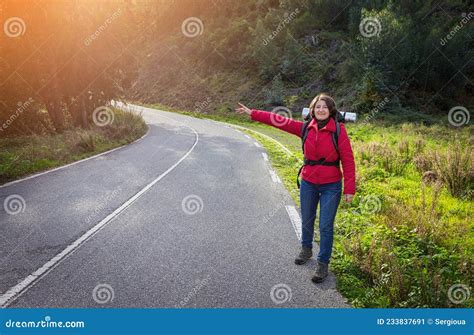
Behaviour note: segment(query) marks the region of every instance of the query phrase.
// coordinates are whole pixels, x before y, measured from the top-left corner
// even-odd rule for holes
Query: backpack
[[[326,162],[324,157],[319,160],[311,160],[307,159],[304,155],[304,144],[306,140],[309,131],[308,126],[311,121],[311,117],[310,119],[306,121],[303,125],[301,133],[302,145],[302,150],[304,158],[304,162],[298,172],[296,180],[298,188],[300,188],[300,184],[299,177],[305,165],[315,166],[313,165],[335,166],[339,167],[340,163],[339,157],[336,161],[330,162]],[[336,115],[338,116],[334,118],[336,126],[336,132],[332,133],[332,140],[336,151],[339,156],[338,144],[338,140],[340,133],[340,122],[344,122],[343,117],[341,121],[340,115]]]

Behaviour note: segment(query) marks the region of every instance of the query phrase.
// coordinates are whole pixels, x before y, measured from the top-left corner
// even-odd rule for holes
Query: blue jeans
[[[317,257],[318,261],[328,264],[329,263],[332,251],[334,231],[334,222],[339,203],[341,198],[342,188],[342,181],[325,184],[315,184],[302,180],[300,188],[300,197],[302,221],[302,245],[308,248],[312,248],[312,244],[314,237],[314,226],[318,203],[320,203],[319,225],[320,237],[320,249]]]

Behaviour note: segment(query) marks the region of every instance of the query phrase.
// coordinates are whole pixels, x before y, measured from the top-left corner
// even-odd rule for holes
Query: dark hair
[[[314,108],[317,102],[321,100],[325,101],[330,113],[329,117],[335,118],[338,112],[336,106],[334,99],[332,97],[325,93],[320,93],[313,99],[310,105],[310,113],[313,118],[315,118],[314,113]]]

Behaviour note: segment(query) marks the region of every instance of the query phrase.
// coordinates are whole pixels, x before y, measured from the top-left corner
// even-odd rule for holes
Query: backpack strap
[[[318,165],[335,166],[339,166],[340,162],[339,159],[334,162],[325,162],[324,158],[318,161],[314,161],[306,159],[304,155],[304,144],[306,140],[309,131],[308,128],[310,121],[306,121],[303,125],[301,132],[302,146],[302,150],[304,159],[304,163],[299,170],[297,176],[296,181],[299,190],[300,184],[299,177],[304,166],[307,165]],[[340,133],[340,123],[335,118],[336,128],[336,132],[332,133],[332,138],[335,149],[339,156],[338,141]]]
[[[338,139],[340,134],[340,123],[336,120],[335,119],[336,127],[336,132],[334,132],[332,137],[334,146],[336,151],[338,154],[339,155],[338,143]]]
[[[298,189],[300,189],[300,184],[299,177],[301,173],[301,172],[305,165],[302,165],[299,170],[296,178],[296,181]]]
[[[301,132],[302,146],[302,151],[304,155],[304,144],[305,142],[309,131],[308,128],[310,121],[306,121],[303,125]]]
[[[308,127],[310,122],[311,122],[311,118],[310,120],[305,122],[302,127],[301,131],[302,147],[303,157],[304,155],[304,145],[309,131]],[[299,177],[304,166],[305,165],[302,165],[299,170],[296,178],[296,182],[299,190],[300,187],[300,184]]]

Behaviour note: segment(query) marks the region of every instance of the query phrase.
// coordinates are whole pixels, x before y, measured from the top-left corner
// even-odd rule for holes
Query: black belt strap
[[[310,160],[306,158],[304,158],[304,163],[299,170],[297,176],[297,182],[298,190],[300,187],[299,177],[301,173],[301,172],[305,165],[309,165],[312,166],[316,165],[331,166],[335,166],[339,167],[340,161],[339,159],[335,161],[331,162],[326,162],[324,157],[318,160]]]
[[[340,161],[338,160],[331,162],[326,162],[324,157],[318,160],[311,160],[304,158],[304,165],[308,165],[312,166],[316,165],[333,166],[339,166]]]

